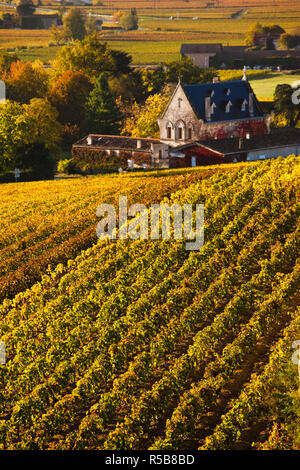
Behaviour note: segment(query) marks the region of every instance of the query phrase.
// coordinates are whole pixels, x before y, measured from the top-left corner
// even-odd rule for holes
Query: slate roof
[[[216,53],[221,51],[222,49],[222,44],[220,43],[204,43],[200,44],[194,43],[189,43],[187,44],[182,44],[180,49],[180,53],[184,55],[184,54],[211,53]]]
[[[296,128],[284,128],[280,129],[279,128],[273,130],[270,134],[260,135],[251,135],[249,139],[243,138],[242,145],[242,149],[239,148],[240,142],[240,138],[214,139],[200,141],[180,146],[174,148],[174,151],[178,151],[193,147],[199,147],[203,146],[224,155],[251,151],[256,150],[261,150],[297,144],[300,146],[300,129]]]
[[[231,120],[244,119],[252,117],[256,118],[264,116],[255,97],[254,98],[254,112],[253,116],[250,116],[249,109],[249,93],[253,93],[252,88],[246,80],[234,80],[232,81],[221,81],[214,83],[187,85],[183,85],[183,89],[198,119],[205,120],[205,100],[206,96],[211,95],[211,104],[214,104],[214,111],[209,122],[215,122]],[[241,110],[241,104],[245,99],[247,103],[244,111]],[[226,113],[226,105],[229,101],[231,102],[230,111]]]
[[[121,136],[90,134],[72,145],[75,147],[84,147],[104,149],[119,150],[125,150],[140,152],[146,152],[151,150],[151,144],[160,143],[160,139],[140,138],[134,138]],[[88,137],[91,137],[92,143],[88,145]],[[141,145],[138,149],[138,141],[140,141]]]

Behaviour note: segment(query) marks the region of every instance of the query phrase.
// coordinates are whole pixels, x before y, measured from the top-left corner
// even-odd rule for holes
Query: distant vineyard
[[[40,283],[0,305],[0,337],[6,344],[7,364],[0,366],[0,449],[284,449],[299,448],[299,406],[297,366],[291,362],[292,344],[300,335],[299,295],[296,290],[299,283],[299,207],[297,200],[299,169],[298,157],[292,157],[232,166],[232,171],[213,171],[209,178],[194,172],[188,186],[184,176],[174,178],[174,183],[155,177],[124,179],[104,177],[101,191],[112,199],[122,188],[119,181],[129,186],[132,200],[143,202],[165,197],[176,203],[205,203],[205,246],[199,251],[187,252],[183,241],[118,241],[114,243],[100,242],[82,253],[75,259],[44,274]],[[81,199],[85,187],[77,185],[69,196],[59,193],[63,186],[47,182],[50,203],[46,202],[44,215],[57,213],[57,224],[64,211],[82,210],[88,219],[93,198],[87,186],[87,194]],[[30,229],[29,221],[38,206],[37,202],[22,204],[12,229],[39,233],[39,226]],[[16,190],[12,185],[5,196],[17,205]],[[38,192],[46,183],[30,187]],[[1,236],[3,241],[9,234],[4,230]],[[0,219],[9,211],[8,203]],[[75,204],[75,193],[80,194]]]

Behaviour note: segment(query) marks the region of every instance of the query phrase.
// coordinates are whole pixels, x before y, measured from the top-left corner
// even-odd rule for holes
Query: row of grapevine
[[[184,241],[126,240],[113,243],[100,242],[66,263],[48,271],[36,285],[0,305],[0,338],[6,342],[7,363],[0,367],[0,447],[10,449],[60,449],[181,448],[200,439],[198,432],[202,420],[213,408],[223,389],[228,387],[238,367],[248,373],[247,357],[252,354],[254,363],[259,360],[257,342],[264,341],[268,345],[274,335],[278,336],[293,315],[289,310],[300,277],[296,260],[299,244],[297,193],[297,159],[290,158],[233,167],[232,171],[213,171],[210,176],[186,186],[186,175],[176,176],[181,182],[174,193],[175,184],[168,183],[155,194],[163,194],[164,202],[205,203],[205,245],[200,251],[186,252]],[[144,176],[144,183],[132,189],[133,200],[150,201],[149,188],[154,179]],[[79,206],[74,197],[74,215]],[[199,445],[210,445],[209,437]]]

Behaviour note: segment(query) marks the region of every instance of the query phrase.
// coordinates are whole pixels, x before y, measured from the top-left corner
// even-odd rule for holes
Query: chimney
[[[142,142],[139,138],[137,141],[137,148],[140,149],[142,148]]]
[[[253,93],[249,93],[249,111],[251,118],[254,114],[254,97]]]
[[[211,100],[210,96],[207,96],[205,99],[205,117],[206,121],[210,121],[211,119]]]
[[[213,83],[219,83],[219,78],[220,77],[217,76],[213,77]]]
[[[90,134],[87,138],[87,143],[88,145],[92,145],[93,141],[92,142],[92,137]]]

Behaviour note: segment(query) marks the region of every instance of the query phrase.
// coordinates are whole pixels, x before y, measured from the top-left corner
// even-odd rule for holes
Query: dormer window
[[[230,109],[232,105],[231,101],[228,101],[226,104],[225,108],[225,112],[228,113],[230,112]]]
[[[246,110],[246,106],[248,103],[246,99],[242,101],[241,106],[241,111],[245,112]]]
[[[206,94],[207,99],[208,98],[212,98],[214,95],[214,90],[208,90]]]

